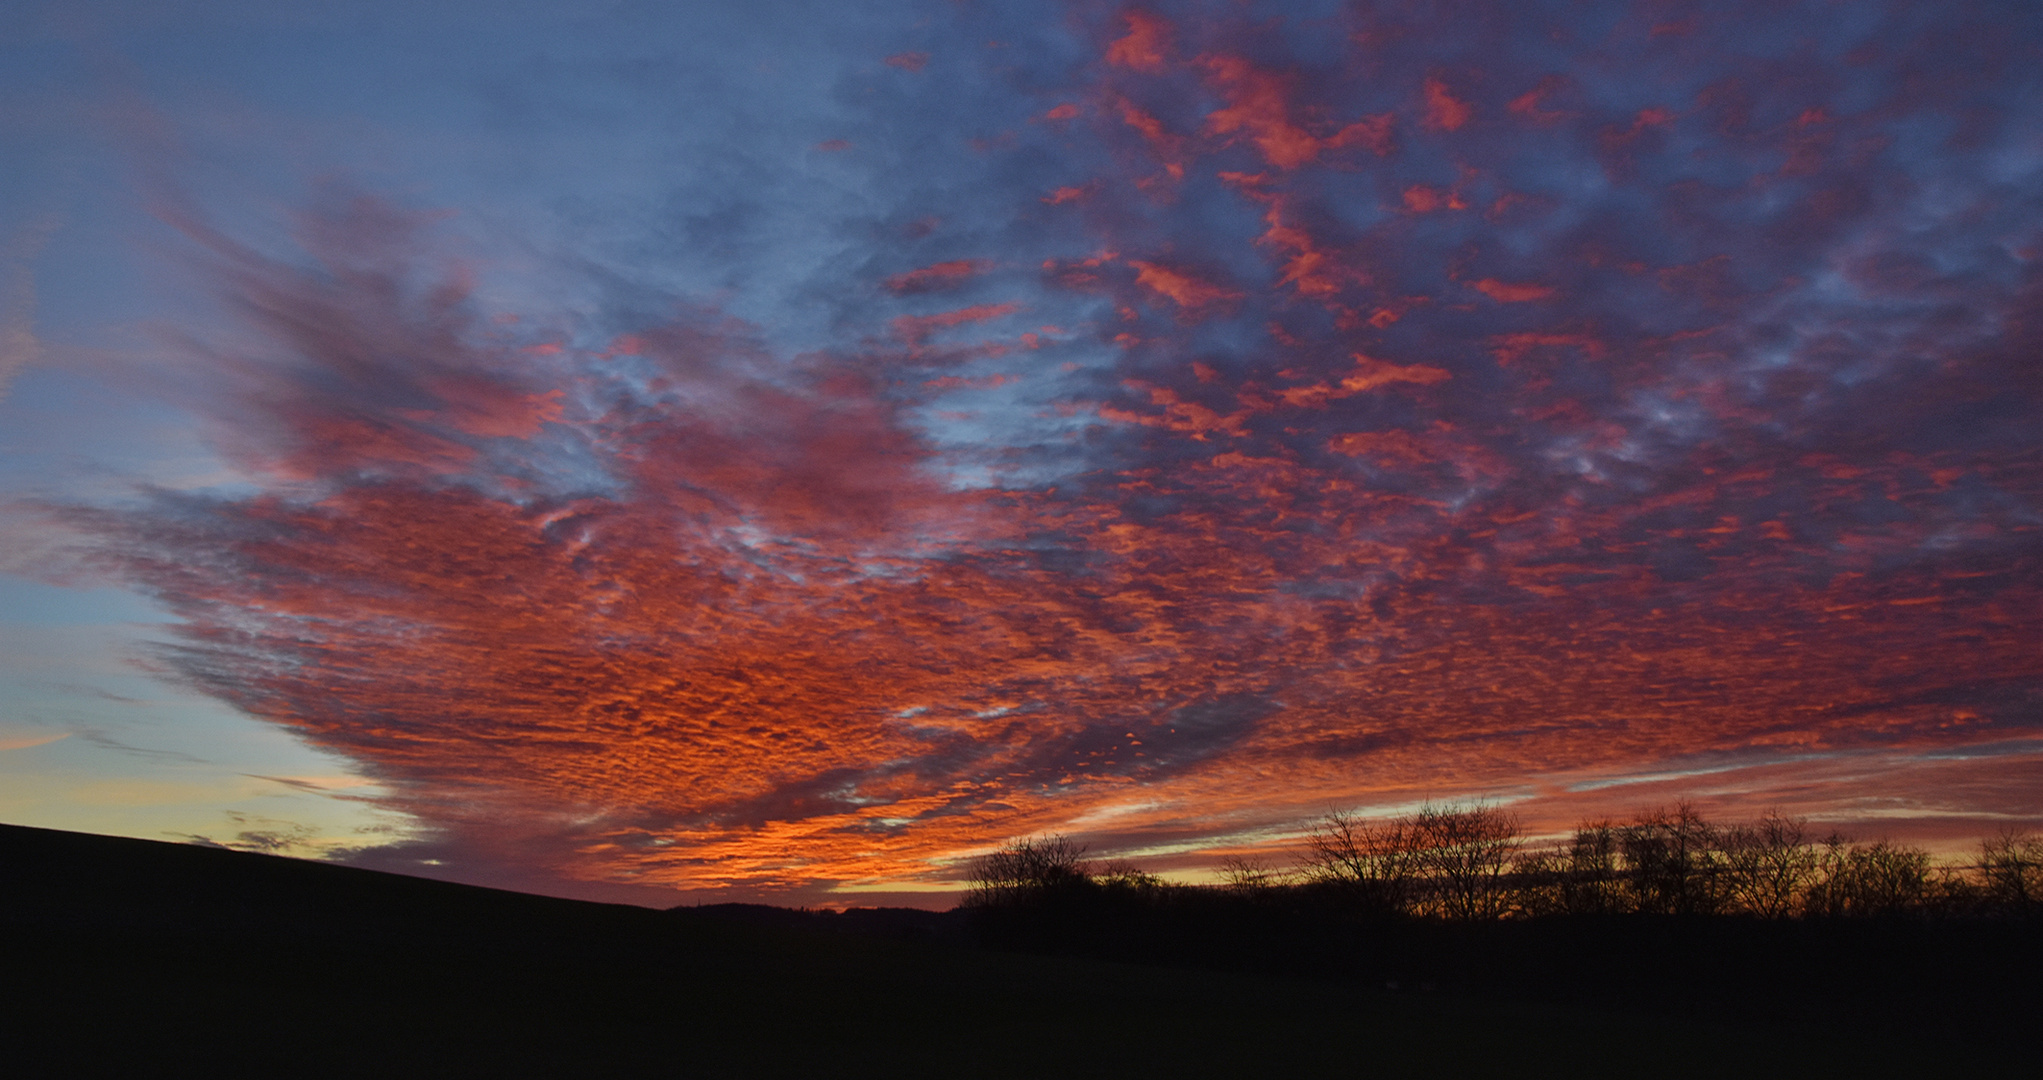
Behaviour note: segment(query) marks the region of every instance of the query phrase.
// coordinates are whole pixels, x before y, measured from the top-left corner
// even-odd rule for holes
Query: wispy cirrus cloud
[[[22,370],[40,358],[42,349],[35,321],[37,296],[35,262],[50,237],[62,225],[62,217],[46,213],[20,229],[0,251],[0,304],[0,399],[4,399],[10,384]]]

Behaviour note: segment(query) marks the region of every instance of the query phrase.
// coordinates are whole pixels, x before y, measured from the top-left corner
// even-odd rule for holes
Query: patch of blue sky
[[[63,587],[0,574],[0,623],[15,627],[53,627],[86,624],[137,623],[161,622],[162,612],[149,601],[127,590],[111,587]]]
[[[535,8],[468,22],[458,15],[416,19],[395,8],[347,16],[308,10],[295,19],[211,17],[138,39],[124,18],[82,19],[92,46],[121,53],[132,62],[134,87],[113,86],[74,57],[44,57],[78,91],[112,100],[138,90],[177,147],[163,163],[227,232],[275,256],[289,249],[272,208],[296,202],[308,176],[340,175],[401,192],[419,206],[452,208],[476,253],[513,271],[494,275],[503,300],[520,307],[561,290],[559,276],[531,270],[596,263],[668,295],[719,297],[796,348],[823,344],[822,319],[802,334],[789,295],[843,254],[828,225],[860,216],[883,186],[866,170],[848,169],[813,148],[846,126],[834,89],[860,71],[905,78],[879,61],[898,41],[916,5],[768,5],[649,8],[626,19],[565,18]],[[679,221],[706,222],[748,207],[750,226],[724,244],[684,235],[666,252],[656,242]],[[101,126],[93,135],[144,154],[167,152]],[[446,49],[447,34],[459,35],[463,48]]]
[[[40,610],[36,619],[0,622],[0,818],[13,823],[163,839],[202,835],[234,839],[235,814],[299,822],[318,846],[372,846],[403,834],[402,818],[358,799],[375,791],[356,771],[285,732],[157,675],[149,658],[170,628],[132,601],[104,590],[81,591],[78,597],[22,596],[17,585],[2,578],[11,600],[32,599]],[[296,778],[297,787],[262,777]]]
[[[1052,486],[1072,476],[1096,470],[1101,464],[1095,453],[1081,446],[1064,447],[1065,442],[1076,443],[1085,430],[1104,422],[1094,413],[1084,410],[1063,417],[1040,405],[1012,398],[968,415],[943,415],[944,410],[930,410],[923,427],[939,451],[939,461],[934,467],[949,488],[958,491],[996,488],[1007,490],[1039,489]]]
[[[150,489],[209,493],[224,496],[249,495],[257,490],[247,477],[213,452],[204,430],[184,410],[136,395],[85,374],[34,366],[21,374],[0,406],[0,500],[48,498],[99,505],[132,502]]]

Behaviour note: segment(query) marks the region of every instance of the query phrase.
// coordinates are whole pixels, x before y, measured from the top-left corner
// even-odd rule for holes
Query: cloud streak
[[[0,400],[4,400],[10,385],[23,369],[38,361],[43,353],[36,327],[37,296],[35,262],[50,238],[62,225],[62,217],[47,213],[23,226],[0,253],[0,318]]]

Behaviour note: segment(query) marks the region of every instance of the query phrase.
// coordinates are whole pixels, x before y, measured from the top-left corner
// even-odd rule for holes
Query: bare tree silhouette
[[[1421,868],[1417,833],[1409,819],[1398,818],[1375,826],[1352,814],[1332,810],[1315,824],[1306,838],[1307,849],[1299,856],[1299,872],[1306,881],[1351,892],[1365,905],[1385,912],[1405,911],[1413,899]]]
[[[1504,878],[1521,843],[1517,819],[1497,808],[1483,805],[1427,807],[1422,807],[1409,825],[1418,851],[1418,866],[1431,900],[1427,907],[1446,918],[1464,921],[1495,918],[1504,912],[1507,898]]]
[[[1982,841],[1978,869],[1981,892],[1988,903],[2004,911],[2025,915],[2035,913],[2043,903],[2043,837],[2006,827],[1999,835]]]
[[[1220,874],[1227,890],[1238,895],[1255,897],[1266,895],[1281,884],[1284,876],[1260,855],[1231,855],[1222,860]]]
[[[1815,879],[1819,862],[1815,849],[1806,838],[1806,824],[1771,811],[1753,824],[1732,826],[1722,831],[1723,873],[1730,903],[1736,908],[1759,917],[1773,919],[1788,917],[1802,909],[1806,892]]]
[[[1165,887],[1165,882],[1158,876],[1143,870],[1128,861],[1118,859],[1080,868],[1093,883],[1105,889],[1127,891],[1153,891]]]
[[[1000,849],[975,861],[970,872],[972,887],[965,900],[966,906],[987,907],[1008,905],[1028,898],[1091,884],[1091,877],[1082,860],[1085,845],[1076,845],[1060,834],[1042,838],[1023,838],[1011,840]]]
[[[1818,852],[1818,878],[1809,890],[1805,909],[1809,914],[1828,917],[1859,917],[1892,915],[1918,908],[1931,892],[1931,860],[1927,850],[1890,844],[1884,840],[1863,847],[1844,837],[1833,833]]]
[[[1299,858],[1302,876],[1308,881],[1337,887],[1358,896],[1365,905],[1384,912],[1437,915],[1460,921],[1500,916],[1507,905],[1506,877],[1521,842],[1516,820],[1497,808],[1481,805],[1426,805],[1415,814],[1372,824],[1352,814],[1331,812],[1317,822],[1307,838],[1307,849]]]
[[[1620,838],[1617,828],[1607,820],[1578,826],[1567,852],[1567,875],[1563,884],[1564,910],[1580,914],[1606,914],[1621,910],[1625,903],[1624,884],[1620,872]]]
[[[1639,912],[1675,914],[1714,914],[1723,908],[1722,856],[1718,829],[1705,820],[1689,803],[1679,803],[1672,811],[1660,810],[1643,815],[1619,831],[1619,846],[1628,870],[1632,907]]]

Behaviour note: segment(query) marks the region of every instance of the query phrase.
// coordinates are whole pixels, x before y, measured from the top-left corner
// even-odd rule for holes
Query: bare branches
[[[1986,902],[2004,911],[2017,914],[2034,914],[2043,903],[2043,837],[2009,828],[1981,843],[1981,856],[1977,867],[1981,891]]]
[[[1264,857],[1233,855],[1222,860],[1220,873],[1227,889],[1238,895],[1253,897],[1266,895],[1281,883],[1285,875],[1273,867]]]
[[[1022,838],[1010,841],[999,850],[976,860],[971,871],[972,888],[965,901],[968,906],[981,907],[1000,906],[1030,897],[1091,882],[1089,871],[1081,859],[1086,847],[1072,843],[1060,834],[1044,838]]]
[[[1775,919],[1796,914],[1818,870],[1818,855],[1807,841],[1805,823],[1770,812],[1754,824],[1728,827],[1722,834],[1724,875],[1730,902],[1734,908],[1762,918]]]
[[[1528,845],[1516,817],[1493,805],[1429,804],[1409,815],[1377,820],[1331,811],[1312,825],[1290,874],[1254,854],[1232,854],[1217,868],[1222,890],[1265,903],[1290,896],[1384,916],[1425,917],[1461,922],[1561,915],[1742,916],[1762,919],[1883,917],[1916,914],[2043,914],[2043,836],[2011,831],[1982,842],[1977,864],[1938,867],[1926,850],[1889,842],[1860,843],[1836,834],[1816,842],[1804,822],[1772,811],[1753,822],[1719,826],[1687,804],[1639,814],[1627,822],[1585,822],[1568,838]],[[1084,846],[1054,835],[1014,840],[973,864],[967,907],[1007,907],[1054,899],[1056,903],[1178,903],[1186,889],[1126,862],[1085,862]]]
[[[1673,811],[1657,810],[1641,816],[1618,832],[1619,845],[1629,873],[1633,902],[1637,910],[1670,914],[1713,914],[1723,909],[1723,892],[1721,848],[1719,832],[1688,803],[1680,803]]]
[[[1411,821],[1399,818],[1376,826],[1348,813],[1329,812],[1308,833],[1306,851],[1299,857],[1299,871],[1307,881],[1351,892],[1365,905],[1387,911],[1402,911],[1408,906],[1419,871],[1417,838]]]
[[[1516,819],[1491,806],[1425,806],[1414,815],[1372,825],[1353,815],[1332,811],[1313,827],[1299,865],[1305,880],[1350,891],[1367,905],[1388,912],[1422,911],[1456,919],[1489,918],[1502,913],[1504,901],[1503,878],[1520,843]]]
[[[1493,919],[1504,913],[1506,897],[1503,878],[1522,842],[1516,818],[1491,806],[1422,807],[1412,823],[1419,845],[1418,865],[1431,888],[1427,890],[1432,907],[1444,917],[1459,920]]]
[[[1586,822],[1567,840],[1527,847],[1514,818],[1493,806],[1428,806],[1409,816],[1374,822],[1331,812],[1314,825],[1299,861],[1306,882],[1345,890],[1370,910],[1461,921],[1568,914],[1740,915],[1761,918],[1881,916],[1924,911],[2034,911],[2043,904],[2043,839],[2014,832],[1984,843],[1977,868],[1933,868],[1928,851],[1883,841],[1863,845],[1837,835],[1814,843],[1804,822],[1771,812],[1754,822],[1723,826],[1709,822],[1691,805],[1642,813],[1626,823]]]
[[[1930,892],[1930,855],[1924,850],[1899,846],[1882,841],[1863,847],[1833,834],[1817,852],[1818,876],[1810,889],[1804,906],[1809,914],[1833,917],[1896,915],[1916,908]]]

